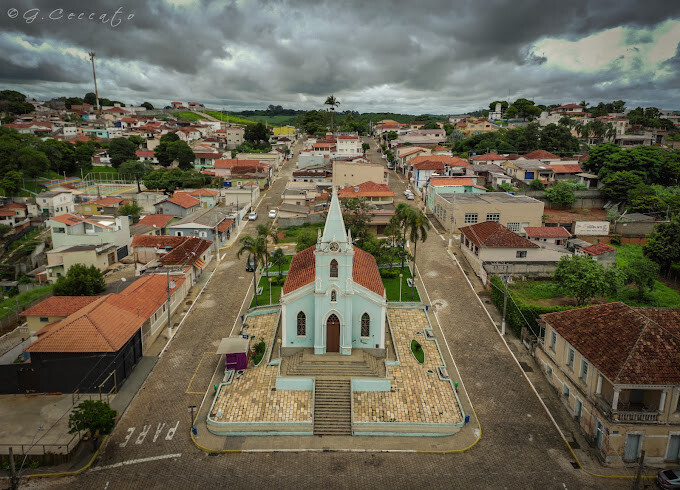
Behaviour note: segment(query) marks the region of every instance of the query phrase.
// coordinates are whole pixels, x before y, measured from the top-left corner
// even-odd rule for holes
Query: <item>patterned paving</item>
[[[392,392],[354,392],[354,422],[445,423],[458,423],[463,420],[451,384],[447,381],[441,381],[436,373],[436,367],[444,365],[434,341],[425,340],[423,330],[430,327],[423,309],[389,309],[388,313],[396,350],[399,356],[400,366],[389,367],[389,375],[392,381]],[[411,353],[410,344],[414,338],[420,343],[425,353],[425,361],[423,365],[419,364]],[[428,374],[427,370],[432,370],[435,374]]]
[[[241,377],[235,377],[231,385],[227,385],[222,389],[210,417],[219,422],[234,422],[238,423],[259,422],[311,422],[312,391],[274,391],[278,366],[267,366],[264,360],[259,366],[246,369]],[[248,318],[246,322],[249,326],[247,331],[258,339],[263,338],[269,348],[272,344],[276,326],[277,314],[268,314]],[[218,410],[222,411],[221,416],[217,417]]]

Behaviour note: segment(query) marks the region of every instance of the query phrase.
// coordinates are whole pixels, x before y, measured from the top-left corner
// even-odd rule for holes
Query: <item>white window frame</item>
[[[465,213],[464,216],[464,223],[467,224],[474,224],[478,223],[478,213]]]
[[[507,224],[507,228],[511,231],[515,232],[519,232],[520,228],[520,223],[518,222],[510,222],[508,223]]]
[[[567,360],[566,365],[573,371],[575,359],[575,351],[572,347],[568,347],[567,356]]]
[[[586,383],[588,378],[589,372],[589,364],[587,360],[582,358],[581,362],[581,366],[580,379],[585,383]]]
[[[500,213],[487,213],[486,216],[486,221],[500,222]]]
[[[556,347],[557,335],[555,331],[553,330],[551,330],[551,335],[549,348],[554,352],[556,351]]]

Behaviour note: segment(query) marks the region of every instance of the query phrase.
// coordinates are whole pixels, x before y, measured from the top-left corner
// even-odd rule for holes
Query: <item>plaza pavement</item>
[[[228,336],[244,305],[251,278],[244,270],[243,260],[236,260],[236,247],[230,248],[192,311],[121,419],[99,457],[94,469],[74,477],[31,481],[27,487],[83,488],[188,488],[226,486],[245,488],[272,486],[279,488],[415,488],[620,488],[628,482],[595,478],[572,466],[572,458],[558,433],[499,336],[457,265],[447,258],[446,243],[435,233],[431,233],[426,243],[419,245],[419,267],[427,288],[426,301],[440,305],[436,314],[481,424],[481,440],[467,451],[455,454],[335,452],[304,452],[241,452],[211,456],[196,447],[190,436],[190,405],[200,405],[202,396],[187,388],[209,386],[218,368],[218,356],[212,355],[222,337]],[[260,204],[278,205],[283,187],[283,179],[278,179]],[[357,450],[378,450],[383,438],[373,437]],[[226,446],[238,448],[245,438],[223,438]],[[391,174],[392,183],[399,198],[404,186]],[[402,447],[409,451],[414,438],[406,438]],[[248,223],[245,232],[254,233],[254,224]],[[293,162],[287,162],[285,174],[289,174]],[[269,438],[274,449],[278,438]],[[326,437],[316,437],[322,446]],[[205,435],[199,432],[198,441]]]

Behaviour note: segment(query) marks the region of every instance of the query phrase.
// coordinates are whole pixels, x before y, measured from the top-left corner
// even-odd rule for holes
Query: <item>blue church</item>
[[[334,189],[323,233],[319,232],[316,244],[298,253],[293,257],[281,296],[282,354],[292,353],[303,348],[313,348],[315,354],[338,353],[350,356],[353,348],[366,349],[375,355],[384,355],[385,343],[386,299],[384,287],[374,257],[352,244],[351,233],[346,232],[336,188]]]

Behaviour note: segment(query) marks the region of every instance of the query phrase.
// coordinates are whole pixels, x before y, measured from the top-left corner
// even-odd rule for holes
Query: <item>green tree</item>
[[[142,103],[141,106],[146,108],[148,110],[154,110],[154,106],[150,103],[145,101],[145,102]]]
[[[128,139],[123,137],[115,138],[110,141],[108,151],[111,161],[111,163],[114,168],[118,168],[124,161],[136,159],[136,155],[137,145]]]
[[[417,245],[419,241],[425,242],[427,238],[427,233],[430,228],[430,225],[426,216],[421,210],[414,210],[409,213],[408,219],[406,225],[410,239],[413,243],[414,248],[413,257],[413,269],[412,292],[411,299],[414,300],[416,263]]]
[[[94,266],[86,266],[82,264],[74,264],[68,270],[65,276],[60,276],[54,286],[53,293],[56,296],[94,296],[104,291],[106,287],[106,284],[102,272]]]
[[[69,415],[68,425],[69,429],[69,433],[76,433],[81,431],[90,433],[95,449],[97,446],[97,438],[102,435],[106,435],[110,434],[114,427],[117,414],[106,402],[99,400],[85,400],[78,405]]]
[[[18,195],[22,182],[22,177],[20,173],[16,171],[8,171],[4,176],[2,180],[1,184],[6,196],[13,196]]]
[[[87,142],[82,144],[77,145],[74,151],[74,159],[76,167],[84,171],[92,168],[92,157],[95,151],[95,145],[91,142]]]
[[[75,147],[71,144],[63,141],[52,139],[48,139],[40,142],[37,146],[37,149],[46,155],[50,163],[50,168],[60,174],[66,173],[70,174],[74,172],[76,168],[75,161]]]
[[[135,134],[128,137],[129,140],[138,146],[138,147],[144,143],[144,139],[140,136]]]
[[[273,265],[278,267],[279,275],[279,282],[282,278],[282,267],[285,262],[285,254],[282,248],[279,247],[274,250],[271,257],[271,262]]]
[[[607,290],[608,286],[604,269],[601,264],[589,257],[573,255],[562,257],[558,263],[553,276],[554,281],[558,284],[562,292],[567,295],[572,296],[576,299],[577,305],[582,306],[591,298],[604,294]]]
[[[638,298],[643,299],[648,291],[653,290],[659,271],[659,265],[652,260],[646,257],[641,257],[630,262],[626,268],[627,282],[635,285],[637,292]]]
[[[362,149],[364,154],[370,149],[370,145],[371,144],[363,142],[365,143],[362,143]]]
[[[399,137],[398,136],[397,132],[393,131],[389,131],[387,134],[387,139],[391,141],[394,140],[395,140]]]
[[[90,104],[88,105],[96,106],[96,97],[95,93],[91,92],[87,92],[83,99],[84,104]]]
[[[253,285],[255,306],[257,306],[257,273],[258,263],[262,262],[265,258],[266,252],[265,238],[261,236],[254,237],[251,235],[247,234],[240,238],[241,247],[237,253],[237,258],[240,258],[242,254],[247,252],[249,257],[252,257],[254,262],[253,273]]]
[[[29,147],[26,147],[19,150],[16,154],[16,163],[19,169],[21,169],[27,176],[34,178],[46,172],[49,168],[49,161],[47,157],[44,153]]]
[[[265,253],[264,257],[265,261],[265,271],[269,271],[269,266],[268,261],[269,257],[268,246],[268,240],[270,236],[275,243],[278,239],[278,235],[277,230],[274,229],[271,223],[257,225],[256,229],[258,237],[263,237],[264,241],[265,249]]]
[[[153,171],[153,167],[149,163],[136,160],[128,160],[120,164],[118,171],[122,176],[128,176],[135,179],[138,187],[138,192],[141,192],[140,181],[148,174]]]
[[[143,211],[143,209],[136,201],[131,201],[119,207],[118,212],[118,216],[132,216],[135,221],[137,220]]]
[[[169,151],[173,156],[173,160],[177,160],[179,168],[185,171],[193,168],[193,164],[196,158],[195,154],[186,142],[182,141],[177,141],[169,145]]]
[[[395,213],[390,220],[390,225],[396,228],[395,233],[398,233],[401,237],[401,247],[402,251],[401,256],[401,269],[403,269],[406,258],[406,243],[407,223],[409,222],[411,214],[414,212],[414,209],[406,203],[400,201],[395,207]]]
[[[244,140],[252,144],[255,148],[259,149],[262,144],[268,144],[271,133],[263,123],[259,122],[258,123],[249,125],[245,127],[244,134]]]
[[[430,121],[427,121],[423,128],[424,129],[426,130],[439,129],[439,126],[438,126],[436,121],[432,120],[428,120]]]
[[[576,199],[572,188],[567,182],[559,182],[551,188],[546,191],[546,198],[554,205],[568,207],[572,206]]]
[[[533,190],[545,190],[545,184],[539,179],[534,179],[529,185],[530,189]]]
[[[324,106],[325,105],[329,106],[329,110],[331,115],[331,130],[332,132],[334,127],[333,122],[333,117],[336,109],[340,104],[340,102],[333,96],[335,95],[329,95],[324,102]]]
[[[299,252],[308,248],[317,243],[317,232],[315,227],[310,229],[304,229],[299,233],[297,237],[296,252]]]
[[[345,227],[351,231],[353,239],[357,241],[358,246],[362,249],[361,243],[368,238],[369,230],[368,226],[371,220],[370,206],[365,198],[348,198],[341,201],[343,212],[343,216]]]
[[[644,181],[638,172],[630,171],[618,171],[603,179],[603,184],[601,190],[602,193],[610,199],[622,200],[626,199],[630,190],[642,185],[644,185]]]
[[[649,236],[647,243],[643,248],[644,255],[659,264],[661,271],[667,274],[671,271],[672,267],[680,263],[680,230],[680,215],[676,215],[670,222],[660,223],[655,226],[654,230]]]

